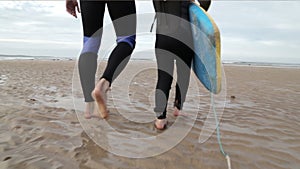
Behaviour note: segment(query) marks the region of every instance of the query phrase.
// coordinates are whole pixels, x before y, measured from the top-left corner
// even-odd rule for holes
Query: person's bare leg
[[[95,102],[87,102],[86,101],[85,106],[86,104],[84,114],[84,118],[89,119],[91,119],[92,115],[91,116],[92,113],[90,112],[92,112],[94,108],[93,109],[94,105],[93,107],[94,103]]]
[[[173,115],[175,116],[179,116],[181,113],[179,109],[175,106],[174,108]]]
[[[181,111],[183,110],[179,110],[175,105],[173,113],[174,116],[188,116],[188,114],[183,112]]]
[[[106,106],[107,98],[107,92],[109,88],[110,83],[106,80],[107,79],[101,78],[97,83],[92,93],[92,95],[94,99],[97,106],[98,112],[101,118],[106,118],[108,115],[107,104]]]

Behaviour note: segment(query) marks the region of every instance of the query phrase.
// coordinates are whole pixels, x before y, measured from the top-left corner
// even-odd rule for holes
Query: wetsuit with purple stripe
[[[102,31],[104,14],[106,4],[110,16],[113,22],[113,24],[117,38],[116,41],[117,45],[114,49],[110,55],[105,69],[103,74],[101,78],[105,78],[111,84],[113,81],[121,72],[127,64],[133,51],[135,47],[136,29],[136,11],[135,4],[134,0],[118,1],[103,0],[95,1],[81,0],[80,4],[82,20],[84,36],[83,43],[83,47],[80,55],[78,64],[80,79],[83,91],[85,102],[90,102],[94,101],[91,94],[95,86],[95,76],[97,68],[97,54],[99,50],[102,36]]]

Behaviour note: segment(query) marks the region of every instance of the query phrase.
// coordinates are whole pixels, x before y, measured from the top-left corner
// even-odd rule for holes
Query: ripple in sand
[[[5,85],[6,82],[8,78],[7,75],[0,75],[0,86]]]

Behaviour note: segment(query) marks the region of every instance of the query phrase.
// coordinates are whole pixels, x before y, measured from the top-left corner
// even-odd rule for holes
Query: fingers
[[[80,13],[81,12],[79,6],[77,2],[76,1],[77,12]]]
[[[77,18],[76,8],[75,10],[74,8],[72,15],[76,18]]]
[[[74,9],[67,9],[67,12],[76,18],[77,18],[77,17],[76,13]]]
[[[80,9],[78,4],[77,1],[74,1],[74,5],[76,9],[74,9],[75,17],[77,18],[76,10],[77,8],[77,12],[80,13]]]
[[[76,18],[77,18],[76,7],[77,9],[77,11],[80,12],[78,4],[76,0],[66,0],[66,8],[67,12]]]
[[[77,18],[77,15],[75,11],[72,15],[76,18]]]

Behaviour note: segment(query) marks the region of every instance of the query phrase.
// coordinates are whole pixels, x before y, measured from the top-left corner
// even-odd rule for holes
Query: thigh
[[[136,9],[134,0],[129,0],[131,1],[111,1],[107,2],[108,10],[114,26],[116,33],[117,36],[124,36],[135,35],[136,33]]]
[[[194,51],[190,48],[184,44],[182,44],[180,50],[176,52],[178,54],[176,60],[176,66],[179,67],[183,68],[184,67],[188,69],[190,69],[192,61],[194,55]]]
[[[91,1],[81,0],[80,3],[81,14],[82,18],[82,22],[83,26],[84,36],[90,37],[100,29],[103,25],[103,20],[105,9],[105,1]],[[100,30],[99,33],[101,33]]]
[[[159,72],[162,71],[167,73],[172,76],[173,75],[174,63],[174,59],[176,56],[176,55],[172,50],[173,46],[172,44],[172,40],[170,37],[163,35],[157,34],[156,37],[155,50],[155,54],[157,62],[157,67],[159,70]]]

